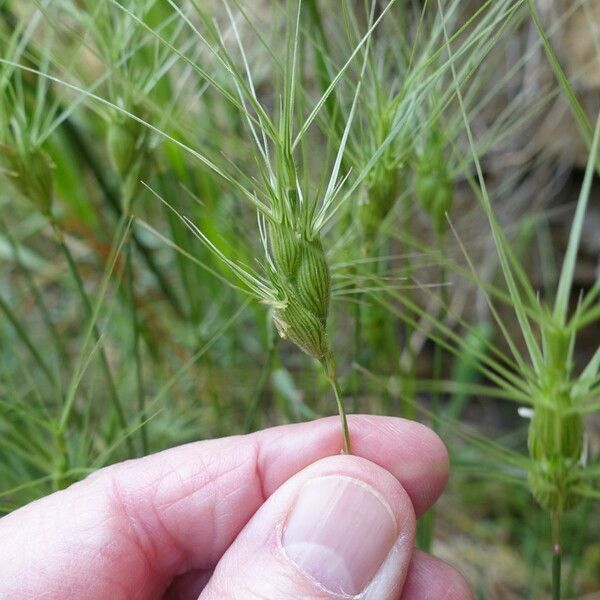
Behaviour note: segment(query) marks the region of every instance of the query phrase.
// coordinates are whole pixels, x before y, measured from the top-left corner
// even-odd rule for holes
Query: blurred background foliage
[[[322,233],[334,282],[329,329],[348,411],[394,415],[421,420],[435,428],[447,443],[453,462],[452,479],[438,509],[420,525],[420,544],[464,570],[480,599],[548,598],[550,593],[550,521],[527,489],[527,421],[517,411],[526,402],[497,383],[502,372],[509,381],[519,366],[503,357],[526,348],[502,272],[475,167],[480,164],[495,216],[517,263],[540,299],[553,301],[590,150],[594,123],[600,107],[600,3],[596,0],[493,1],[487,2],[398,0],[392,3],[304,1],[298,14],[298,2],[147,0],[0,0],[0,510],[4,513],[74,481],[104,465],[182,443],[333,414],[336,403],[316,362],[276,335],[269,308],[240,292],[228,267],[191,231],[190,222],[234,262],[256,268],[264,261],[255,211],[232,181],[251,189],[262,178],[250,123],[259,121],[252,97],[268,112],[276,115],[285,92],[285,56],[292,35],[299,36],[295,128],[300,132],[319,99],[323,100],[295,153],[308,189],[320,195],[350,117],[352,121],[341,166],[343,202]],[[600,519],[592,490],[563,521],[564,598],[600,598]],[[581,372],[598,350],[597,290],[600,277],[600,208],[598,182],[593,180],[569,299],[572,311],[590,291],[590,317],[578,327],[573,370]],[[587,481],[597,491],[600,422],[592,398],[585,412]]]

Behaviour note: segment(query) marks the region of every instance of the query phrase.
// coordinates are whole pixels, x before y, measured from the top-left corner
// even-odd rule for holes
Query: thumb
[[[355,456],[335,456],[318,461],[291,478],[266,500],[220,560],[210,581],[200,596],[201,600],[284,598],[304,600],[352,597],[360,595],[361,599],[397,599],[400,595],[414,546],[415,518],[413,506],[402,486],[389,472],[366,460]]]

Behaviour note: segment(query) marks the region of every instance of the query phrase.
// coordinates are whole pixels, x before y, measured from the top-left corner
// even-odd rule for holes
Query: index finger
[[[338,453],[341,447],[341,433],[338,418],[326,418],[315,422],[277,427],[253,434],[189,444],[103,469],[78,484],[17,511],[0,521],[0,555],[13,557],[0,565],[0,591],[18,591],[34,597],[41,592],[70,590],[73,597],[102,598],[116,586],[125,592],[123,597],[142,597],[147,589],[151,597],[168,586],[173,576],[194,569],[209,569],[213,567],[267,497],[292,476],[319,459]],[[351,416],[349,421],[354,454],[376,463],[394,475],[407,491],[417,513],[423,512],[437,499],[447,481],[448,457],[443,443],[432,431],[417,423],[390,417]],[[23,573],[28,573],[27,590],[23,590]]]

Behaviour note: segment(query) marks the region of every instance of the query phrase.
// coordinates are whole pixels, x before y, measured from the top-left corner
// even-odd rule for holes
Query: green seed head
[[[399,168],[394,165],[386,166],[383,162],[377,164],[370,173],[366,180],[366,197],[359,207],[359,220],[367,247],[374,241],[384,220],[388,215],[393,207],[398,195],[400,184],[400,175]]]
[[[448,168],[444,152],[443,142],[440,136],[434,132],[431,137],[425,150],[418,159],[415,171],[414,187],[416,195],[424,210],[430,216],[436,235],[440,235],[446,230],[446,214],[451,211],[454,199],[454,186]]]
[[[145,133],[142,126],[138,122],[131,119],[115,119],[109,123],[106,135],[106,143],[108,155],[112,166],[122,180],[125,180],[143,151],[141,143]]]
[[[580,482],[580,460],[583,452],[584,436],[584,428],[581,415],[567,412],[559,408],[569,404],[567,398],[554,398],[557,408],[540,405],[535,408],[529,431],[528,444],[532,467],[529,474],[529,485],[534,496],[545,509],[553,511],[571,509],[578,503],[580,498],[574,491],[574,487]]]
[[[0,146],[0,153],[4,167],[12,184],[21,194],[35,204],[42,213],[47,216],[51,214],[54,191],[54,165],[48,154],[42,148],[32,148],[19,153],[11,148]]]
[[[580,462],[584,446],[584,425],[581,415],[571,410],[573,403],[570,378],[570,335],[567,328],[549,317],[543,328],[543,342],[544,360],[543,367],[539,375],[539,396],[530,425],[528,439],[529,452],[532,464],[529,475],[529,482],[532,492],[540,504],[547,510],[561,512],[572,508],[580,501],[580,495],[574,490],[581,482],[581,469]]]
[[[106,140],[107,150],[111,164],[120,178],[123,208],[127,213],[130,208],[130,203],[140,187],[140,181],[147,177],[150,171],[151,164],[149,148],[149,135],[147,129],[139,122],[133,119],[122,119],[118,118],[110,123],[107,131]]]
[[[312,312],[306,308],[298,298],[289,297],[285,308],[274,311],[274,321],[280,336],[293,342],[306,353],[314,358],[322,359],[328,354],[328,342],[325,323]]]
[[[319,237],[308,239],[298,234],[286,224],[272,222],[269,226],[271,252],[275,270],[271,275],[272,281],[282,300],[283,307],[275,309],[274,318],[280,336],[294,342],[305,352],[315,358],[322,359],[328,354],[328,341],[326,331],[326,323],[331,292],[330,276],[326,257]]]

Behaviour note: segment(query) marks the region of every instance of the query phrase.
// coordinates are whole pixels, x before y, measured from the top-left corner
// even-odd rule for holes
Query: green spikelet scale
[[[558,412],[541,405],[535,410],[530,429],[528,443],[531,457],[535,460],[557,460],[562,459],[576,462],[580,459],[583,448],[583,425],[581,416],[577,414],[570,414],[562,415]]]
[[[297,288],[301,302],[323,322],[327,319],[330,295],[330,276],[325,254],[319,239],[315,241],[306,241],[302,243],[302,256],[297,273]]]
[[[274,320],[280,336],[293,342],[306,353],[317,359],[322,359],[328,354],[328,342],[324,323],[309,310],[305,308],[301,302],[294,298],[290,298],[285,308],[275,311]]]
[[[285,275],[286,278],[292,279],[297,271],[299,265],[300,253],[300,244],[295,233],[289,228],[283,227],[273,227],[270,231],[270,243],[273,260],[279,272]]]
[[[320,240],[318,236],[313,239],[306,239],[300,236],[287,224],[279,223],[269,223],[269,230],[271,254],[275,269],[271,276],[274,285],[281,295],[283,307],[274,311],[274,320],[281,337],[289,339],[309,355],[321,360],[328,354],[328,342],[326,326],[331,291],[330,276],[326,257]]]
[[[529,473],[528,480],[532,493],[542,507],[549,511],[560,512],[574,508],[581,499],[575,488],[581,483],[581,471],[580,462],[584,445],[584,424],[580,414],[570,411],[573,403],[570,393],[569,380],[569,337],[564,328],[548,324],[544,331],[544,353],[545,361],[544,370],[541,376],[542,384],[529,429],[528,438],[528,445],[532,466]]]
[[[583,424],[581,416],[576,414],[563,415],[545,407],[539,407],[535,410],[529,430],[528,443],[530,455],[533,462],[529,475],[529,483],[532,493],[541,506],[550,511],[564,511],[575,507],[580,502],[580,496],[574,492],[574,487],[580,482],[579,463],[583,449]]]
[[[113,167],[121,179],[125,180],[139,157],[140,150],[139,146],[140,136],[142,134],[140,125],[136,121],[130,120],[118,119],[110,122],[106,134],[106,145],[109,158]]]

